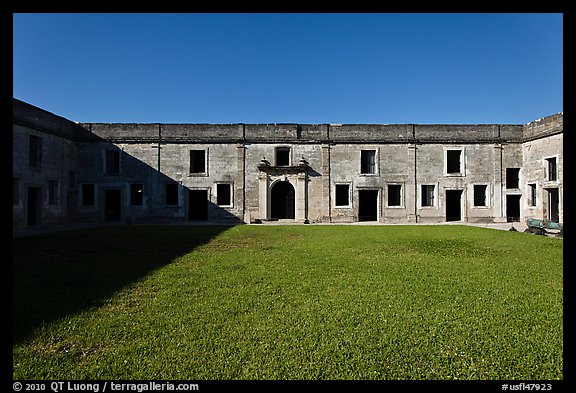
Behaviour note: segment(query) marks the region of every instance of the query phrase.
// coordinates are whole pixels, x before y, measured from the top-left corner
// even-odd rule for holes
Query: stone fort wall
[[[168,124],[75,123],[14,99],[14,180],[20,196],[14,206],[14,226],[27,226],[27,192],[33,184],[47,194],[47,181],[57,182],[60,194],[58,209],[42,195],[40,222],[122,220],[133,222],[167,222],[193,220],[232,222],[257,222],[275,219],[300,222],[354,222],[363,220],[390,223],[462,221],[475,222],[502,222],[533,217],[563,219],[563,189],[563,115],[557,114],[523,125],[480,124],[476,125],[356,124]],[[28,140],[33,134],[42,135],[45,164],[42,169],[29,167],[26,157],[30,154]],[[548,165],[555,164],[554,180],[548,179]],[[517,173],[518,182],[514,185],[510,178]]]

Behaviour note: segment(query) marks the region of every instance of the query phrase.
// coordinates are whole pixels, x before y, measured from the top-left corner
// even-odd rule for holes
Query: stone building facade
[[[141,223],[198,220],[253,223],[271,220],[306,223],[345,223],[363,221],[386,223],[434,223],[452,221],[493,223],[538,218],[563,221],[563,117],[560,113],[523,125],[481,124],[477,125],[359,124],[166,124],[74,123],[14,98],[13,118],[13,222],[15,227],[70,222],[120,221]]]

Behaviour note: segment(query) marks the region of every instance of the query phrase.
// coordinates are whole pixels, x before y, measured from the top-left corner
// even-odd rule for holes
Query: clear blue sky
[[[87,122],[188,123],[524,123],[563,111],[563,14],[368,14],[346,13],[309,14],[304,13],[248,14],[48,14],[13,14],[13,93],[15,97],[74,121]]]

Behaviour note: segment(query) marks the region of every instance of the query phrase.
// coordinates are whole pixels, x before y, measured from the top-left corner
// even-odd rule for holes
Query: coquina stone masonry
[[[75,123],[14,98],[13,127],[13,221],[15,227],[70,222],[118,221],[132,223],[198,221],[237,223],[255,223],[273,221],[305,223],[346,223],[362,221],[381,223],[436,223],[448,221],[492,223],[538,218],[562,222],[563,216],[563,114],[559,113],[525,124],[199,124]]]

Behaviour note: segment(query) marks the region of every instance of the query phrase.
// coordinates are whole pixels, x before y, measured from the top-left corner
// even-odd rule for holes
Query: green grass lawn
[[[111,226],[13,240],[13,379],[506,379],[538,380],[563,379],[563,314],[562,240],[505,231],[453,225],[447,226]]]

